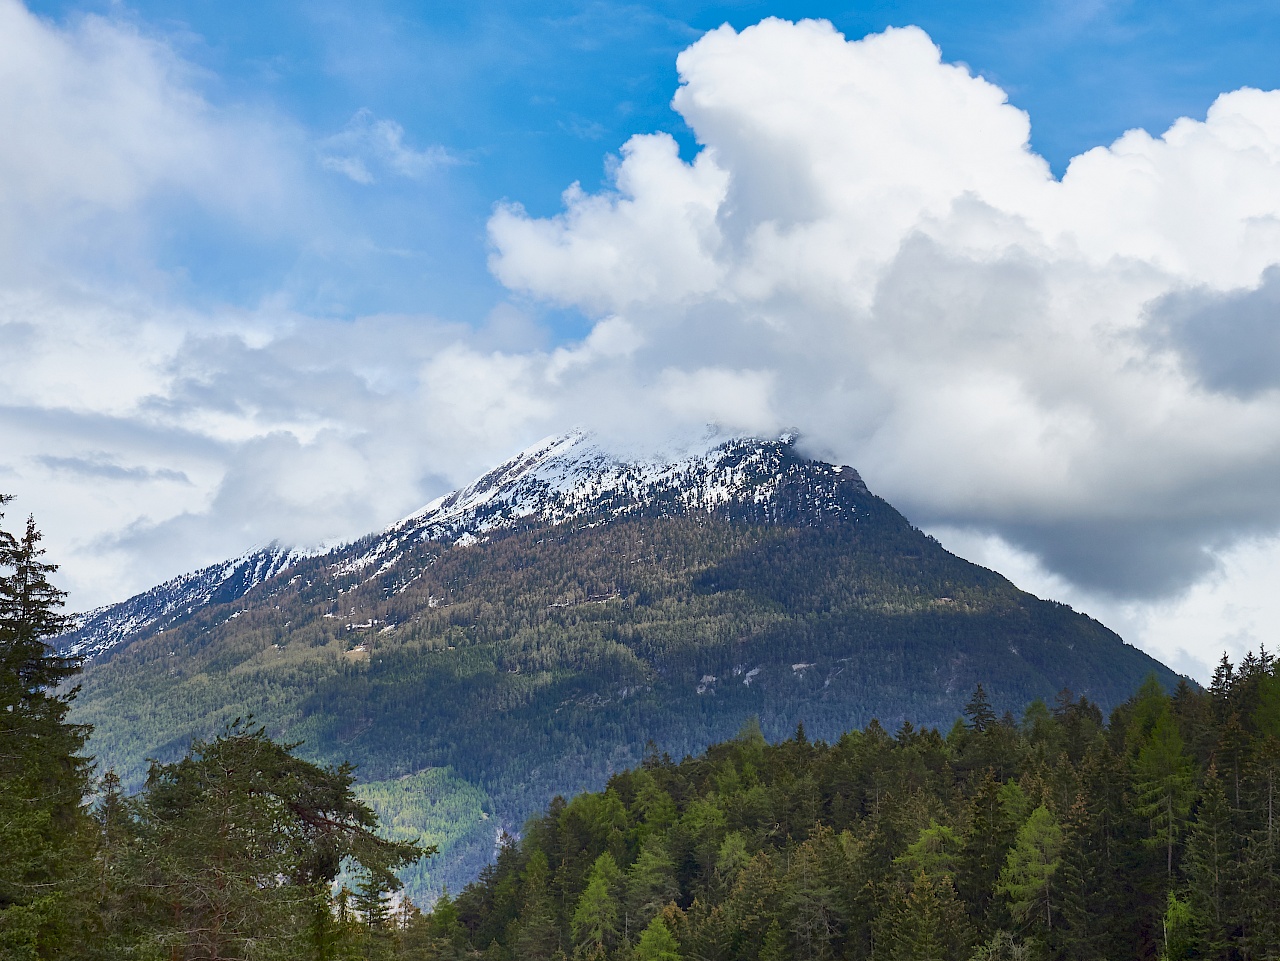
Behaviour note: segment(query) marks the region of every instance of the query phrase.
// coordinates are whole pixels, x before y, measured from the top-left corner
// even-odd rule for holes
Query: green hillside
[[[554,795],[599,787],[613,773],[640,762],[647,741],[677,757],[729,736],[754,715],[768,738],[786,737],[801,720],[814,736],[830,738],[878,718],[891,730],[907,717],[920,724],[947,724],[980,680],[1000,712],[1069,688],[1108,709],[1130,695],[1150,671],[1171,687],[1178,678],[1093,620],[1019,591],[1003,577],[952,556],[881,500],[859,489],[850,516],[817,522],[802,514],[769,523],[703,513],[592,519],[518,529],[466,547],[421,540],[381,568],[353,564],[359,548],[302,561],[233,603],[205,607],[179,626],[117,648],[86,668],[73,718],[95,726],[90,749],[130,785],[141,781],[149,757],[167,761],[235,717],[251,714],[279,739],[304,742],[298,753],[320,762],[354,761],[360,781],[385,783],[446,767],[452,774],[431,781],[430,803],[399,817],[393,800],[377,800],[385,819],[438,833],[437,807],[478,805],[486,817],[439,839],[442,851],[412,888],[418,897],[447,880],[455,890],[490,857],[496,827],[515,829]]]
[[[893,735],[876,723],[825,744],[803,734],[770,746],[755,726],[681,764],[655,757],[612,778],[604,791],[554,801],[471,887],[408,929],[403,957],[538,961],[567,958],[607,961],[835,961],[1084,961],[1088,959],[1246,959],[1275,957],[1280,945],[1280,832],[1273,813],[1280,780],[1280,667],[1263,652],[1234,669],[1224,660],[1208,693],[1182,685],[1170,696],[1152,679],[1103,724],[1101,711],[1083,699],[1032,703],[1017,722],[999,720],[978,693],[946,735],[905,724]]]

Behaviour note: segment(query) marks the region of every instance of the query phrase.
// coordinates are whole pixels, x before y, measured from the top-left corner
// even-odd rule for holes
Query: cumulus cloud
[[[147,288],[110,292],[66,281],[12,282],[36,250],[44,263],[76,266],[77,236],[111,249],[139,228],[138,212],[167,190],[259,217],[317,152],[300,137],[287,149],[252,120],[214,109],[196,93],[190,71],[160,43],[101,18],[55,28],[10,0],[0,6],[0,120],[31,135],[0,140],[0,472],[47,529],[79,606],[119,598],[177,572],[277,538],[302,545],[363,534],[463,482],[542,435],[584,422],[621,449],[643,452],[705,429],[769,433],[797,427],[811,453],[855,465],[877,492],[965,553],[1098,614],[1176,665],[1203,675],[1217,648],[1253,644],[1272,609],[1249,601],[1280,573],[1280,319],[1280,94],[1245,89],[1221,96],[1202,120],[1182,119],[1158,137],[1139,130],[1075,158],[1059,180],[1029,147],[1030,120],[994,85],[946,62],[924,32],[908,27],[850,42],[826,23],[769,21],[742,31],[714,30],[681,54],[675,106],[699,141],[689,158],[663,133],[633,137],[610,162],[611,190],[566,189],[560,214],[535,218],[515,202],[497,205],[489,224],[492,271],[514,294],[480,329],[415,315],[322,321],[270,303],[243,310],[184,307]],[[320,164],[357,182],[424,175],[452,158],[409,146],[399,125],[364,112],[319,147]],[[594,325],[582,340],[554,345],[525,310],[537,301],[582,312]]]
[[[681,53],[675,107],[694,131],[700,148],[686,161],[665,134],[632,138],[616,161],[613,189],[595,195],[570,187],[561,215],[534,219],[512,205],[498,207],[490,225],[493,272],[520,292],[629,325],[645,345],[630,355],[624,390],[647,382],[679,399],[650,409],[720,421],[728,408],[746,429],[800,425],[813,449],[858,465],[871,484],[921,523],[987,531],[1073,585],[1120,598],[1170,598],[1217,568],[1230,545],[1280,526],[1280,406],[1272,266],[1280,262],[1280,94],[1245,89],[1221,96],[1202,120],[1181,119],[1159,138],[1139,130],[1075,158],[1059,181],[1029,146],[1030,120],[994,85],[950,63],[922,31],[908,27],[850,42],[826,23],[770,20],[740,32],[722,26]],[[739,397],[729,382],[735,374],[757,385]]]

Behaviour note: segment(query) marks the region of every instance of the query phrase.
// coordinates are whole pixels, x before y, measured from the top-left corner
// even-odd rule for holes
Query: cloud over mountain
[[[1203,120],[1181,119],[1160,137],[1138,130],[1074,158],[1060,180],[1029,146],[1030,122],[998,86],[948,62],[922,30],[906,27],[851,42],[825,23],[770,20],[739,32],[723,26],[681,53],[675,107],[698,139],[691,154],[662,132],[633,137],[609,163],[611,188],[597,192],[570,185],[555,217],[500,203],[488,224],[492,272],[512,293],[481,327],[404,314],[318,320],[287,295],[298,273],[284,270],[280,296],[237,310],[182,299],[173,273],[153,269],[168,207],[199,207],[214,230],[306,233],[323,219],[322,182],[409,181],[452,160],[392,121],[361,112],[343,132],[308,138],[291,122],[213,105],[173,46],[116,21],[91,17],[60,27],[0,0],[0,37],[13,48],[0,78],[0,118],[26,135],[1,141],[0,440],[0,484],[36,512],[83,603],[102,602],[273,538],[310,543],[369,531],[498,462],[536,437],[582,423],[635,450],[713,422],[729,433],[799,428],[813,453],[856,465],[874,491],[976,556],[1097,612],[1138,641],[1166,632],[1202,665],[1220,643],[1251,644],[1271,614],[1237,602],[1280,567],[1280,358],[1275,286],[1280,263],[1280,94],[1244,89],[1220,96]],[[536,318],[546,304],[586,315],[590,333],[558,344]],[[1234,633],[1197,640],[1179,628],[1230,608]],[[306,251],[340,249],[331,235],[317,235]]]
[[[516,290],[630,325],[642,343],[628,360],[655,380],[706,365],[749,373],[758,386],[746,426],[802,425],[812,445],[858,465],[871,483],[920,522],[992,529],[1076,584],[1126,597],[1159,597],[1181,590],[1213,568],[1215,551],[1241,536],[1272,533],[1280,519],[1280,407],[1277,317],[1267,269],[1280,261],[1280,93],[1242,90],[1219,97],[1204,121],[1181,120],[1158,139],[1140,130],[1075,158],[1060,181],[1028,147],[1029,121],[996,86],[946,62],[924,32],[910,27],[850,42],[825,23],[771,21],[737,33],[726,26],[705,36],[679,57],[682,86],[672,102],[696,134],[700,150],[686,162],[666,134],[633,138],[622,150],[611,193],[565,192],[563,214],[536,220],[512,204],[499,208],[490,224],[495,274]]]

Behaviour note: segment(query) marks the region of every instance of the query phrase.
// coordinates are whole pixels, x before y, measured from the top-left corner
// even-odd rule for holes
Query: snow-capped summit
[[[668,512],[713,511],[740,500],[761,504],[771,501],[799,469],[809,478],[823,477],[865,490],[857,471],[806,460],[794,452],[794,435],[786,434],[774,442],[751,438],[735,438],[678,458],[622,458],[609,453],[590,432],[576,430],[540,441],[462,489],[438,499],[388,529],[386,534],[417,533],[435,540],[468,535],[477,536],[527,520],[556,523],[584,515],[625,515],[666,507]]]
[[[805,459],[795,451],[795,435],[785,434],[775,440],[740,438],[706,444],[680,456],[625,457],[609,453],[591,433],[578,429],[538,442],[458,491],[443,496],[383,530],[317,555],[339,575],[384,570],[421,540],[464,546],[524,525],[561,523],[581,517],[595,523],[625,516],[653,516],[707,512],[755,522],[812,523],[854,513],[856,496],[868,493],[855,469]],[[133,637],[153,634],[184,620],[206,605],[230,602],[316,553],[270,546],[174,579],[121,603],[84,614],[77,629],[60,639],[61,648],[89,659]]]

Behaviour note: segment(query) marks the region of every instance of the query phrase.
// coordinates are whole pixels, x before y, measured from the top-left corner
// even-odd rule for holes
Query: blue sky
[[[1033,145],[1060,174],[1069,158],[1137,126],[1159,134],[1178,116],[1200,117],[1218,93],[1242,86],[1280,87],[1280,8],[1265,2],[976,2],[836,3],[388,2],[384,0],[232,3],[205,0],[78,3],[36,1],[30,9],[62,22],[90,11],[133,22],[142,32],[162,38],[202,73],[193,82],[213,105],[260,111],[316,141],[338,134],[359,110],[400,124],[411,148],[445,147],[457,162],[421,179],[380,176],[370,185],[332,176],[311,187],[310,200],[327,226],[353,243],[318,249],[293,232],[245,231],[177,202],[153,254],[186,299],[250,305],[281,290],[300,309],[341,318],[381,311],[427,312],[477,325],[504,294],[486,270],[485,224],[495,201],[516,199],[534,214],[551,214],[569,182],[597,189],[605,178],[603,158],[635,133],[669,130],[692,155],[692,136],[668,104],[676,87],[675,56],[702,33],[726,21],[740,29],[768,16],[828,18],[852,40],[892,25],[918,24],[932,36],[948,61],[962,61],[1006,90],[1012,103],[1031,113]],[[549,313],[553,337],[574,336],[586,330],[577,315]]]
[[[120,599],[173,575],[271,541],[314,546],[376,530],[547,435],[581,424],[630,450],[654,450],[680,431],[801,432],[811,453],[856,466],[872,488],[956,551],[1092,613],[1173,665],[1204,677],[1224,648],[1239,656],[1280,624],[1280,324],[1280,91],[1280,7],[1262,2],[567,3],[231,2],[0,0],[0,393],[0,487],[39,518],[76,608]]]

